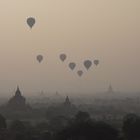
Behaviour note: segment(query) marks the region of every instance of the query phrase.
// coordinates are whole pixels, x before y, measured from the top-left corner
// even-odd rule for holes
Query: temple
[[[26,99],[23,97],[19,88],[18,86],[14,96],[8,101],[7,107],[11,109],[23,111],[21,110],[26,110],[30,107],[26,104]]]
[[[71,103],[68,96],[67,96],[64,103],[65,106],[71,106]]]
[[[111,84],[110,83],[108,90],[109,95],[110,94],[114,93],[114,91]]]

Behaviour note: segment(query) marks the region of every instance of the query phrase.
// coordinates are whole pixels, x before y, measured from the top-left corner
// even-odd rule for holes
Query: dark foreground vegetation
[[[140,140],[140,117],[134,114],[129,114],[124,117],[121,129],[115,128],[112,126],[106,123],[105,122],[92,120],[90,116],[87,112],[83,112],[79,111],[73,118],[69,119],[62,116],[58,116],[48,121],[46,121],[33,125],[29,122],[22,121],[18,120],[15,120],[8,124],[5,118],[1,115],[0,116],[0,140]]]

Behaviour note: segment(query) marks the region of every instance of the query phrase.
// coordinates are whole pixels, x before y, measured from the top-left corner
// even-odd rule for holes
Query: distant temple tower
[[[28,108],[28,106],[26,104],[26,100],[22,95],[20,90],[18,86],[17,85],[17,89],[14,96],[8,101],[8,103],[7,107],[11,109],[18,110],[24,110]]]
[[[71,103],[68,96],[67,96],[64,103],[65,106],[71,106]]]
[[[110,83],[108,90],[107,94],[108,93],[114,93],[114,91],[111,84]]]

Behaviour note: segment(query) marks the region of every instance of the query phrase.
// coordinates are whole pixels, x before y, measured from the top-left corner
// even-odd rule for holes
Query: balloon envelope
[[[67,56],[65,55],[67,54],[61,54],[60,57],[61,61],[65,61]]]
[[[84,66],[85,66],[87,70],[91,67],[92,63],[90,60],[85,60],[84,62]]]
[[[32,28],[34,25],[36,21],[35,22],[35,18],[31,17],[27,18],[27,23],[30,28]]]
[[[99,60],[94,60],[94,64],[97,66],[99,64]]]
[[[42,55],[38,55],[37,58],[37,59],[40,64],[43,59],[43,56]]]
[[[80,71],[77,71],[77,74],[81,77],[83,75],[83,71],[82,70],[78,70]]]
[[[69,66],[71,70],[75,70],[74,69],[76,66],[77,65],[73,62],[71,62],[70,64],[69,62]]]

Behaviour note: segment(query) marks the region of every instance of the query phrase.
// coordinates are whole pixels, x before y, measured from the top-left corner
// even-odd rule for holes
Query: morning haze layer
[[[20,85],[25,92],[33,92],[42,90],[56,92],[54,91],[64,92],[85,92],[102,91],[106,89],[111,82],[113,84],[115,89],[121,91],[139,91],[140,75],[139,73],[140,69],[140,43],[139,39],[140,35],[140,19],[139,15],[140,11],[139,7],[140,5],[140,1],[136,0],[75,0],[41,0],[37,1],[31,0],[26,0],[22,1],[16,0],[11,1],[5,0],[0,0],[0,15],[1,19],[0,34],[0,68],[1,66],[0,75],[0,88],[2,92],[10,92],[16,85]],[[83,68],[83,59],[93,59],[95,58],[100,59],[100,65],[97,69],[91,68],[81,79],[74,73],[69,70],[67,66],[70,61],[75,61],[77,64],[77,69]],[[33,29],[31,31],[26,23],[26,19],[31,16],[36,17],[36,23]],[[59,59],[59,54],[64,52],[68,55],[68,59],[66,63],[62,64]],[[44,56],[44,61],[40,66],[36,61],[36,55],[43,54]]]

